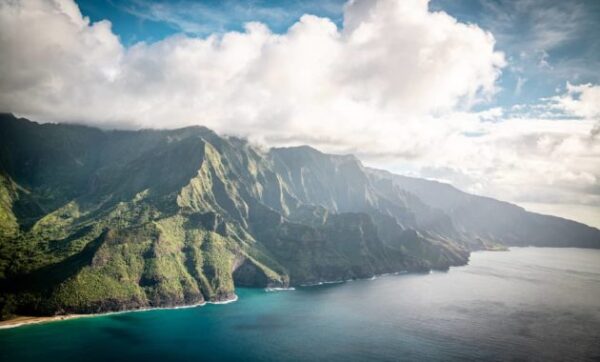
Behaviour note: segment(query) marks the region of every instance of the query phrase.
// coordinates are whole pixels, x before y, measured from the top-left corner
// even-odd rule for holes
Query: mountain
[[[235,287],[284,287],[335,280],[372,277],[377,274],[405,271],[425,271],[467,264],[470,250],[499,249],[513,245],[600,247],[600,231],[573,221],[530,213],[517,206],[487,198],[467,194],[445,184],[402,176],[364,167],[355,156],[328,155],[306,146],[263,150],[235,137],[222,137],[202,126],[171,130],[107,131],[78,125],[40,124],[3,113],[0,117],[0,306],[3,319],[15,314],[38,315],[98,312],[228,300],[235,296]]]
[[[562,218],[528,212],[524,209],[518,206],[486,197],[471,195],[461,191],[448,184],[427,180],[397,175],[381,170],[369,169],[368,171],[373,177],[389,180],[400,188],[416,196],[425,203],[449,216],[453,224],[466,240],[476,241],[480,240],[487,245],[491,243],[512,246],[526,246],[530,245],[552,247],[562,247],[566,246],[588,248],[598,248],[598,229],[576,222]]]

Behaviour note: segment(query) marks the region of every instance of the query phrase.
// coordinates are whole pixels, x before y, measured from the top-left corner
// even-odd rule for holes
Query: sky
[[[328,153],[354,153],[368,165],[404,174],[449,182],[463,190],[519,204],[529,210],[566,217],[600,227],[600,27],[600,1],[518,0],[328,0],[278,1],[188,0],[172,1],[150,0],[0,0],[0,110],[43,122],[69,122],[119,129],[164,128],[204,125],[224,134],[244,137],[261,146],[310,145]]]

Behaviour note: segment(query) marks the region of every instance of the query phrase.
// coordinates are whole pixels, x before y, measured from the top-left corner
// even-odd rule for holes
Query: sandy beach
[[[0,321],[0,329],[4,329],[13,328],[25,325],[34,324],[44,323],[48,322],[65,320],[79,317],[83,317],[87,315],[61,315],[59,316],[19,316],[8,320]]]

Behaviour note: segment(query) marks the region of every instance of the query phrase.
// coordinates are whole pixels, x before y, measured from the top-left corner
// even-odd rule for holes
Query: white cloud
[[[520,95],[523,87],[527,81],[527,78],[518,76],[517,79],[517,81],[515,87],[515,91],[514,91],[516,95]]]
[[[2,3],[0,10],[0,48],[3,54],[1,62],[0,108],[42,119],[90,122],[123,127],[173,127],[201,123],[223,132],[249,134],[268,129],[271,137],[321,133],[322,127],[337,134],[341,121],[354,132],[375,124],[381,128],[387,125],[372,122],[380,119],[404,117],[449,111],[458,106],[465,107],[495,93],[495,82],[504,63],[503,55],[495,50],[493,36],[477,27],[460,23],[445,13],[428,11],[428,2],[422,0],[400,1],[352,1],[345,6],[343,30],[328,19],[305,15],[284,34],[274,34],[261,23],[249,23],[243,33],[232,32],[201,38],[175,36],[152,44],[140,43],[125,49],[111,31],[109,22],[90,23],[71,0],[50,1],[23,0]]]
[[[553,102],[553,108],[558,109],[578,117],[581,117],[587,119],[596,119],[600,118],[600,85],[585,84],[575,85],[567,83],[566,88],[566,93],[560,96],[554,97],[551,99]]]

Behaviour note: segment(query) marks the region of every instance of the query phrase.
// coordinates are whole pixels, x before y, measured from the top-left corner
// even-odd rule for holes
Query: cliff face
[[[222,138],[206,128],[198,127],[164,131],[103,131],[83,126],[39,124],[4,114],[0,118],[0,302],[3,317],[13,313],[32,314],[85,313],[155,306],[168,306],[232,299],[236,286],[281,287],[331,280],[371,277],[376,274],[406,270],[443,269],[468,262],[469,250],[509,245],[600,246],[600,231],[571,221],[529,213],[513,205],[465,194],[448,186],[365,168],[355,157],[327,155],[308,147],[273,149],[265,153],[236,138]]]

